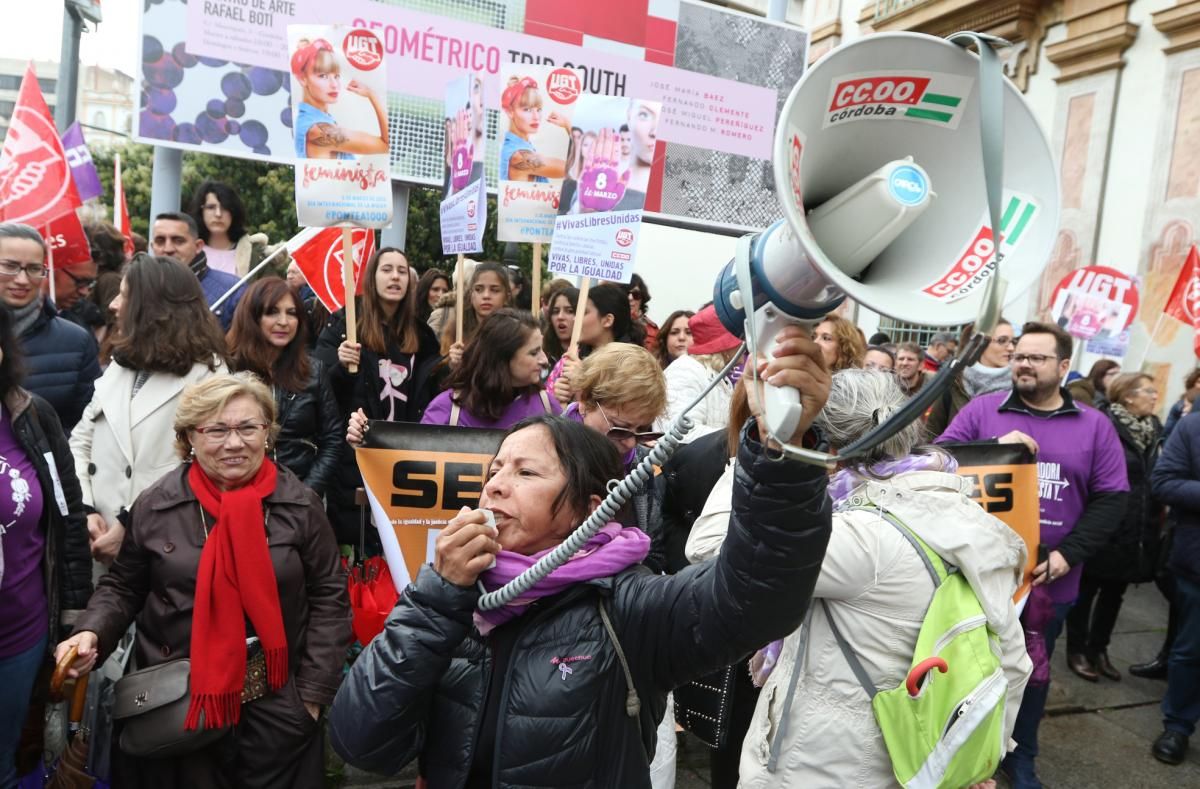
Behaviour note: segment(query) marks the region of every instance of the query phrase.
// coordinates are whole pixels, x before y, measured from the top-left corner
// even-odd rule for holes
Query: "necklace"
[[[202,527],[204,532],[205,542],[206,543],[209,535],[209,531],[207,524],[204,509],[197,500],[197,507]],[[269,518],[270,508],[269,506],[265,508],[264,515],[264,531]]]

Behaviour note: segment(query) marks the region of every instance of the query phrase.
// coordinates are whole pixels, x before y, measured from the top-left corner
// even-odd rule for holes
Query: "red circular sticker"
[[[378,37],[369,30],[361,29],[355,29],[347,34],[343,43],[343,49],[345,56],[349,62],[362,71],[372,71],[382,63],[383,57],[383,47]]]
[[[622,247],[627,247],[633,243],[634,235],[630,229],[626,228],[622,228],[616,232],[615,240],[618,245]]]
[[[575,102],[581,91],[581,80],[575,72],[569,69],[560,68],[551,72],[547,80],[547,91],[554,101],[561,105],[568,105]]]

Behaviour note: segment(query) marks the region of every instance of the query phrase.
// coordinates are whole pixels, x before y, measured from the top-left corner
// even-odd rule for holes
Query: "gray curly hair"
[[[833,447],[840,448],[848,446],[865,435],[905,405],[908,399],[902,391],[894,374],[890,371],[851,368],[838,371],[833,375],[831,390],[826,405],[814,421],[823,432]],[[926,432],[922,422],[915,420],[873,449],[864,462],[869,463],[890,458],[900,458],[911,454],[916,447],[926,441]]]

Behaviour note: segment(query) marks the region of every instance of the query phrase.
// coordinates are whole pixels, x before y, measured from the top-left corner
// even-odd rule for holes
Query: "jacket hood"
[[[867,480],[852,491],[846,501],[846,507],[877,506],[893,515],[914,532],[947,562],[961,571],[975,592],[992,628],[1000,633],[1016,613],[1011,600],[1020,582],[1028,554],[1024,540],[1003,522],[985,511],[967,495],[973,486],[970,480],[950,473],[938,471],[913,471],[880,481]]]

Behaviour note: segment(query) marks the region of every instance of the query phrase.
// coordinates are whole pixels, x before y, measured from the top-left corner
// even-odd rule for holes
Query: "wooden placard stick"
[[[457,256],[455,274],[455,290],[456,294],[455,307],[455,342],[463,342],[463,331],[464,315],[466,307],[465,301],[463,276],[464,272],[464,254],[460,252]]]
[[[569,350],[578,356],[578,345],[582,328],[583,319],[586,312],[591,282],[589,277],[583,277],[579,291],[579,294],[575,311],[575,320],[573,326]]]
[[[532,271],[532,289],[531,310],[536,317],[539,317],[541,313],[541,280],[542,258],[542,242],[533,242],[533,248]]]
[[[346,320],[346,340],[351,343],[357,343],[356,309],[355,298],[355,280],[354,276],[355,262],[351,227],[345,225],[342,229],[343,263],[342,267],[344,294],[344,305]],[[357,374],[358,364],[347,365],[348,372]]]

